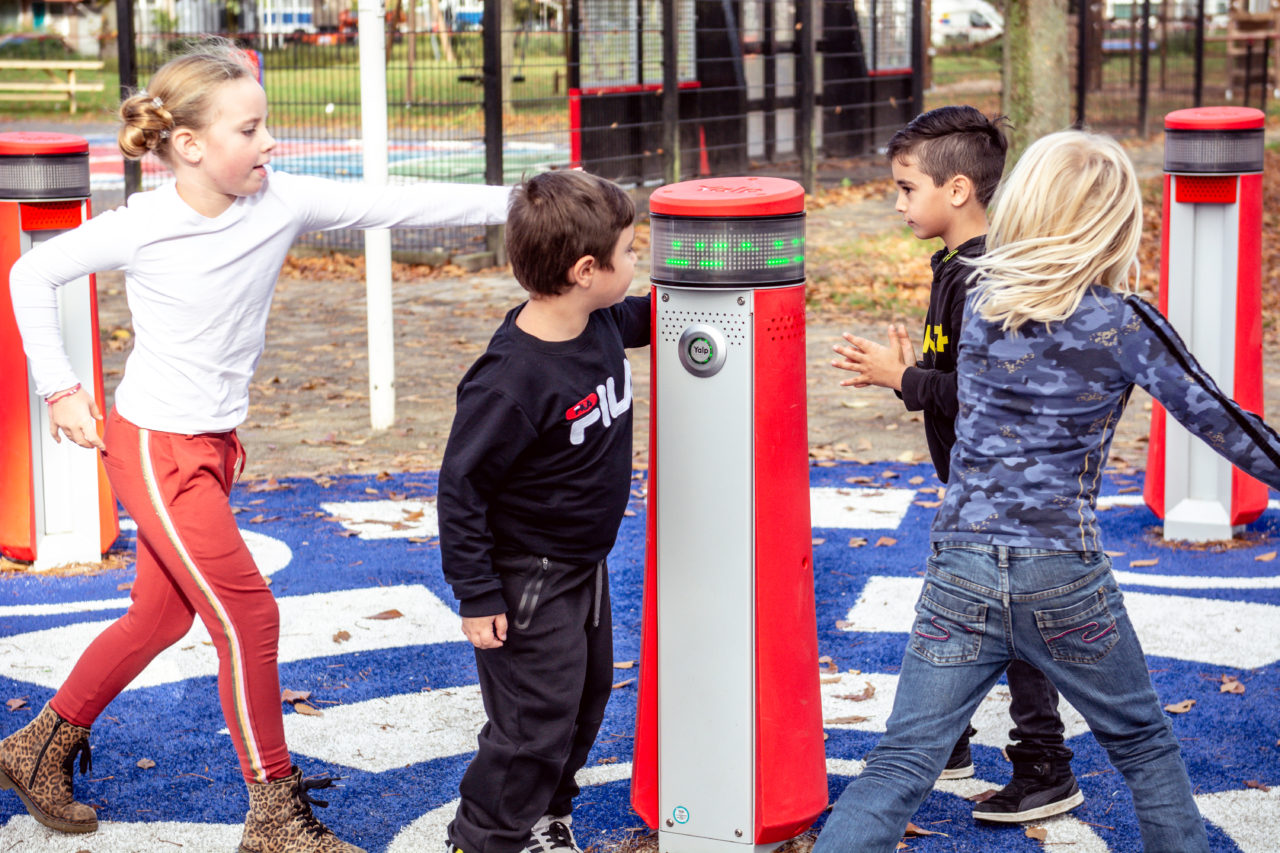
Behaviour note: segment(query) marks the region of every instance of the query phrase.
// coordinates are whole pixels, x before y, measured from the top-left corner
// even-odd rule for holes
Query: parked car
[[[992,4],[983,0],[932,0],[931,42],[934,47],[961,44],[979,44],[1000,36],[1003,31],[1004,19]]]

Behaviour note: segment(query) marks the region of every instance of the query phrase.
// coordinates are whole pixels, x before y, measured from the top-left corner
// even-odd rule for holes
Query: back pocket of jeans
[[[1035,611],[1037,627],[1053,658],[1058,661],[1073,663],[1093,663],[1104,657],[1119,639],[1119,630],[1106,602],[1106,590],[1099,589],[1080,601],[1063,608]]]
[[[916,606],[916,618],[909,647],[925,659],[936,664],[953,664],[974,662],[978,656],[985,627],[987,605],[960,597],[927,582]]]

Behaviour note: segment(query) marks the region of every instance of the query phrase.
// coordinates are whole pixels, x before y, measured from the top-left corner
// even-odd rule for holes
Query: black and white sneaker
[[[973,817],[978,820],[1007,823],[1018,823],[1040,819],[1069,811],[1083,803],[1084,798],[1069,767],[1052,763],[1039,763],[1027,765],[1015,764],[1013,777],[1007,785],[988,799],[974,806]]]
[[[561,816],[543,815],[530,831],[530,838],[526,845],[525,853],[552,853],[552,851],[564,851],[564,853],[582,853],[581,849],[577,846],[570,829],[571,815]]]
[[[969,739],[978,732],[970,725],[958,740],[943,770],[939,776],[939,780],[951,780],[969,778],[975,774],[969,743]]]

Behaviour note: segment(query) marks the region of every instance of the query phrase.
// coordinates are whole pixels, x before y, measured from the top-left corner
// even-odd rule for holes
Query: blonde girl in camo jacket
[[[508,188],[453,185],[379,187],[292,176],[269,168],[275,141],[267,130],[267,97],[237,49],[224,40],[209,40],[163,66],[142,91],[121,104],[120,149],[133,160],[152,150],[174,171],[174,180],[43,244],[19,260],[11,274],[12,301],[38,392],[49,402],[52,432],[101,453],[115,494],[137,524],[137,574],[129,610],[90,644],[63,685],[33,721],[0,743],[0,787],[14,789],[36,820],[63,832],[94,832],[96,812],[72,798],[73,758],[87,770],[89,728],[104,709],[161,651],[184,636],[197,614],[208,628],[219,656],[219,696],[250,796],[241,853],[350,853],[360,849],[339,839],[313,815],[307,789],[331,783],[305,781],[293,765],[284,738],[277,666],[279,608],[238,532],[227,497],[246,460],[235,431],[248,410],[248,386],[264,346],[264,331],[276,279],[287,251],[299,234],[310,230],[502,223],[506,216]],[[136,339],[102,437],[100,408],[71,369],[59,331],[55,290],[87,273],[123,269]]]

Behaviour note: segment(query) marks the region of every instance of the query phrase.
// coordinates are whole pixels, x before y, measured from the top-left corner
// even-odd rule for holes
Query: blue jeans
[[[1130,788],[1146,852],[1209,851],[1207,836],[1174,735],[1150,681],[1147,664],[1111,572],[1110,560],[1101,552],[1061,552],[965,543],[937,545],[929,564],[886,733],[868,757],[864,771],[849,784],[833,808],[812,853],[873,853],[894,851],[910,818],[932,789],[959,734],[1010,661],[1020,658],[1043,672],[1082,715]]]

